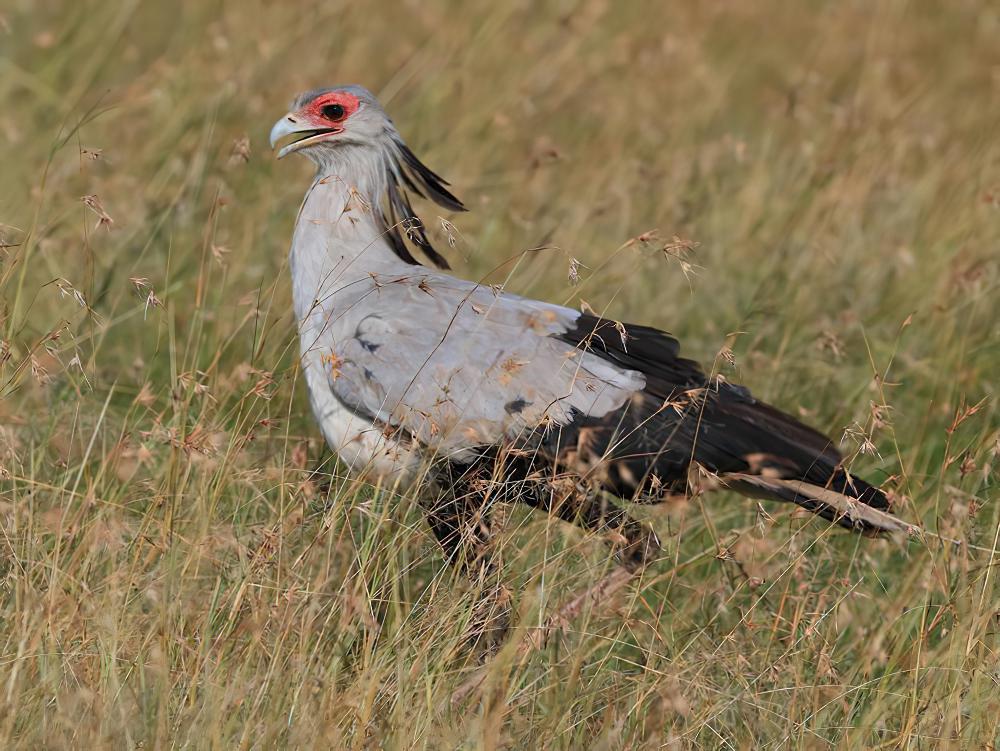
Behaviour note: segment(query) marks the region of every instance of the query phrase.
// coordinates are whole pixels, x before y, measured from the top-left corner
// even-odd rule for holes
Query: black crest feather
[[[434,247],[427,236],[425,225],[413,209],[406,190],[427,199],[451,211],[466,211],[463,203],[448,190],[448,182],[424,165],[403,142],[395,141],[396,151],[387,170],[386,206],[381,212],[383,221],[386,226],[385,235],[398,256],[409,264],[419,264],[407,247],[406,240],[419,249],[437,268],[450,269],[448,262]]]

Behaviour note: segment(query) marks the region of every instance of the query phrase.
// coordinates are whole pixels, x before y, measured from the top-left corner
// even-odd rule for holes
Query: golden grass
[[[991,2],[757,3],[513,3],[381,2],[21,2],[0,10],[2,177],[0,184],[0,547],[0,747],[513,748],[990,747],[1000,734],[997,579],[1000,329],[1000,16]],[[539,651],[508,646],[486,662],[486,681],[458,708],[448,701],[476,667],[463,645],[476,592],[443,566],[412,498],[349,483],[322,450],[298,377],[285,257],[296,207],[310,174],[304,160],[272,161],[265,135],[295,92],[322,84],[360,82],[377,91],[415,151],[451,181],[473,211],[453,218],[460,241],[450,253],[460,274],[506,281],[513,291],[579,304],[676,332],[690,354],[839,437],[859,473],[891,490],[903,517],[968,545],[866,541],[727,494],[650,512],[668,554],[623,592],[574,618]],[[501,552],[522,629],[542,622],[560,600],[613,569],[602,541],[515,507],[503,522]],[[320,460],[333,476],[328,490],[308,479]]]

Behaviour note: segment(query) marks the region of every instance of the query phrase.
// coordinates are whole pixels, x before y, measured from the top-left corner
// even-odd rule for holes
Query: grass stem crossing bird
[[[746,388],[706,374],[696,363],[681,356],[677,339],[655,328],[617,322],[451,276],[411,205],[411,196],[427,199],[452,212],[465,210],[444,179],[423,164],[407,146],[374,95],[360,86],[341,86],[302,93],[271,131],[272,146],[281,146],[278,157],[298,152],[316,163],[316,173],[301,205],[291,243],[290,266],[304,373],[313,411],[326,441],[351,471],[393,482],[411,483],[426,478],[427,518],[448,559],[464,567],[483,560],[489,545],[488,512],[497,501],[521,501],[592,530],[609,533],[626,565],[642,565],[660,548],[654,533],[624,512],[617,500],[653,503],[690,491],[693,482],[731,489],[747,496],[793,503],[847,529],[866,534],[910,530],[891,513],[883,492],[848,472],[832,440],[778,409],[755,399]],[[432,266],[421,265],[413,253],[422,253]]]

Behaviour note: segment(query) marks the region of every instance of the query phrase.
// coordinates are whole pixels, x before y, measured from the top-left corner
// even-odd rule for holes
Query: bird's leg
[[[448,562],[474,578],[477,572],[490,567],[488,517],[485,506],[476,502],[476,498],[455,492],[456,488],[442,491],[424,503],[427,520]]]
[[[544,645],[549,634],[563,627],[589,604],[605,603],[616,593],[623,589],[645,565],[655,558],[660,548],[659,540],[651,529],[611,503],[605,496],[577,485],[569,492],[562,482],[534,482],[528,480],[518,485],[515,497],[531,506],[545,510],[563,520],[577,523],[588,529],[613,536],[615,544],[620,545],[617,556],[624,566],[613,569],[605,576],[576,594],[550,615],[542,626],[527,629],[517,651],[518,658]],[[487,674],[485,665],[476,671],[452,693],[451,704],[457,706],[482,684]]]
[[[510,595],[500,579],[500,569],[491,549],[488,510],[488,499],[471,489],[469,480],[465,476],[452,479],[448,487],[440,487],[434,498],[424,502],[426,515],[431,528],[449,563],[454,565],[479,587],[482,593],[470,623],[470,642],[484,646],[487,653],[498,649],[509,627],[510,615],[509,609]]]
[[[661,549],[660,541],[653,530],[647,525],[635,519],[624,510],[612,503],[606,494],[565,478],[559,478],[547,483],[539,483],[529,492],[521,496],[523,501],[534,507],[543,509],[561,519],[608,536],[621,563],[631,570],[637,570],[656,558]]]

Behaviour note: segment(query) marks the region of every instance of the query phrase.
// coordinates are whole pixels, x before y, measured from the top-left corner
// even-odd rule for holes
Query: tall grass
[[[0,746],[30,748],[504,748],[995,747],[1000,729],[997,579],[1000,327],[1000,14],[991,2],[524,3],[378,2],[12,2],[0,8],[0,224],[0,625]],[[506,648],[485,660],[486,680],[458,707],[449,700],[478,665],[465,644],[477,592],[445,567],[412,496],[353,483],[322,448],[299,379],[285,258],[296,207],[310,175],[305,160],[273,162],[265,135],[295,92],[323,84],[361,82],[379,93],[412,148],[452,182],[473,211],[454,218],[458,273],[675,332],[692,355],[842,440],[854,471],[890,490],[899,514],[940,536],[905,544],[857,539],[773,505],[760,506],[724,493],[646,512],[666,543],[666,555],[623,593],[588,607],[537,651]],[[602,540],[520,508],[506,509],[497,543],[520,629],[544,620],[565,597],[613,569]]]

